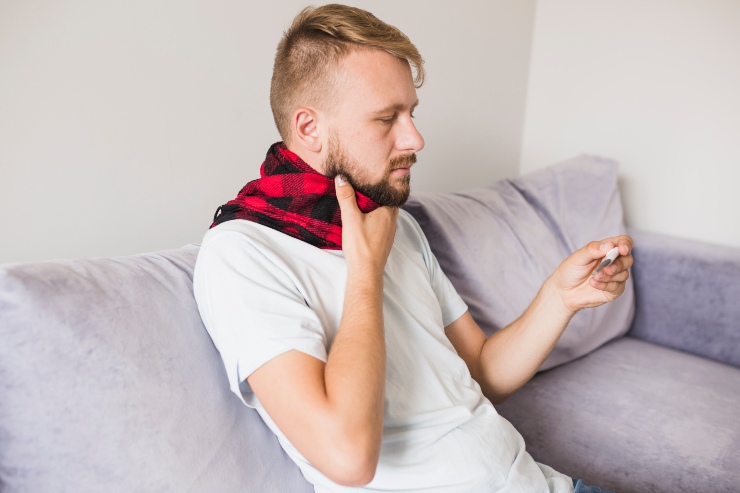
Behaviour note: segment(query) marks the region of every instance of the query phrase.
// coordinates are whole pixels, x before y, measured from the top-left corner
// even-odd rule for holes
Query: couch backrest
[[[294,492],[313,491],[254,410],[246,407],[230,391],[221,360],[201,322],[192,293],[192,273],[198,247],[188,246],[177,250],[123,257],[0,266],[0,489],[3,493],[104,491],[111,492],[155,491],[160,492]]]
[[[202,323],[192,293],[192,274],[198,247],[190,246],[177,250],[123,257],[0,266],[0,466],[0,484],[3,493],[20,492],[138,491],[297,492],[312,490],[254,410],[246,407],[230,391],[222,362]],[[489,334],[513,320],[524,310],[543,281],[567,255],[588,241],[625,232],[617,185],[616,162],[583,156],[552,168],[463,193],[414,195],[406,207],[420,222],[442,267],[468,304],[475,318]],[[633,316],[632,285],[616,303],[577,314],[545,367],[551,367],[582,355],[627,331]]]
[[[650,232],[630,230],[636,242],[633,274],[637,298],[635,319],[629,335],[650,342],[699,355],[740,368],[740,249],[673,237]]]

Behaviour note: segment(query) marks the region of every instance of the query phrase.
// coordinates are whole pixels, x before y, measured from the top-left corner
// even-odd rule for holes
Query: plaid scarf
[[[340,210],[336,194],[334,181],[317,172],[285,146],[281,141],[271,146],[260,169],[260,178],[247,183],[241,190],[236,198],[219,207],[214,216],[214,221],[210,228],[233,219],[244,219],[261,224],[323,249],[338,250],[342,248],[342,227]],[[362,213],[367,213],[379,207],[378,203],[356,191],[357,204]]]

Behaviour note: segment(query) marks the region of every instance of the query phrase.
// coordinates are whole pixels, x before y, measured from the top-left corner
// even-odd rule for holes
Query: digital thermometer
[[[605,257],[598,266],[592,275],[594,277],[602,270],[606,267],[612,264],[619,255],[619,251],[618,247],[614,247],[613,249],[609,251]]]

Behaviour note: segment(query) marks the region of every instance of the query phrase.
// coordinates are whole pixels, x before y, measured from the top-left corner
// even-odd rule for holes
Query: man
[[[318,492],[358,491],[511,492],[571,492],[572,479],[536,462],[526,453],[521,435],[491,406],[512,394],[535,374],[577,310],[610,302],[622,293],[632,261],[630,237],[617,237],[591,243],[567,258],[545,283],[530,307],[517,321],[487,339],[439,267],[420,228],[409,214],[397,208],[408,198],[411,168],[425,143],[411,120],[424,74],[421,56],[405,35],[361,9],[332,5],[301,11],[278,46],[271,88],[271,105],[283,142],[271,146],[259,178],[245,186],[236,198],[218,209],[212,228],[205,236],[196,265],[194,287],[202,318],[223,358],[233,391],[258,412]],[[615,245],[622,256],[594,278],[590,277],[599,261]]]

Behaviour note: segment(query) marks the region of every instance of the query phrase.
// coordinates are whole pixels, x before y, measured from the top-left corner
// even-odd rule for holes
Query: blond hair
[[[270,91],[270,103],[277,128],[284,141],[288,142],[291,135],[291,121],[293,112],[300,106],[322,106],[329,110],[337,97],[335,88],[338,62],[353,50],[362,49],[379,49],[409,63],[415,73],[413,81],[417,88],[423,84],[425,76],[422,57],[409,38],[398,29],[378,19],[372,14],[362,9],[335,4],[330,4],[319,7],[307,7],[296,16],[288,30],[284,34],[277,48]]]

